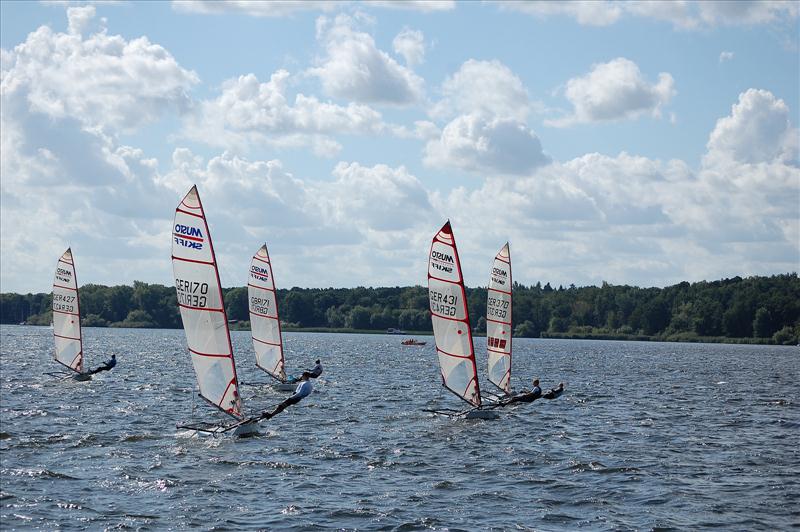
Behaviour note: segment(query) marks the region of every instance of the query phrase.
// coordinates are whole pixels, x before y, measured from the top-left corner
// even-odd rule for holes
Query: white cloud
[[[476,113],[506,119],[525,120],[529,112],[529,99],[527,91],[522,82],[507,66],[496,60],[490,61],[481,61],[470,59],[463,64],[458,71],[443,82],[441,90],[443,97],[430,111],[433,116],[446,118],[468,113]]]
[[[531,2],[510,1],[499,2],[503,8],[528,14],[540,18],[545,18],[551,16],[563,15],[573,17],[582,25],[603,26],[614,24],[622,16],[623,8],[621,4],[606,0],[576,0],[567,2],[542,0]]]
[[[760,25],[770,24],[787,19],[796,19],[800,13],[800,6],[797,2],[786,1],[739,0],[725,0],[712,2],[697,2],[696,6],[699,11],[699,16],[702,21],[711,26]]]
[[[94,6],[88,5],[89,6],[75,7],[71,7],[67,9],[68,23],[68,30],[70,34],[81,35],[85,30],[95,15],[95,10]]]
[[[549,125],[560,127],[581,123],[634,119],[645,114],[660,117],[662,107],[667,104],[675,93],[673,77],[668,73],[660,73],[658,82],[654,84],[648,83],[635,63],[625,58],[618,58],[606,63],[594,65],[591,72],[584,76],[570,79],[567,83],[565,94],[575,109],[571,116],[546,122]]]
[[[295,95],[293,102],[289,93],[290,74],[283,69],[272,74],[268,82],[261,83],[253,73],[223,82],[221,95],[215,99],[202,102],[197,106],[196,112],[187,118],[184,129],[185,136],[213,146],[242,151],[253,145],[268,145],[276,147],[301,147],[310,146],[320,155],[331,156],[338,152],[340,146],[334,137],[349,134],[380,134],[387,130],[379,113],[367,106],[354,103],[345,106],[341,106],[299,93]]]
[[[231,13],[259,17],[283,17],[306,11],[330,11],[337,8],[337,2],[332,2],[328,0],[271,0],[267,1],[259,0],[173,0],[172,5],[175,10],[181,12],[208,14],[218,14]]]
[[[732,60],[734,57],[734,53],[729,51],[723,51],[722,53],[721,51],[719,58],[719,62],[721,63]]]
[[[85,39],[78,32],[86,27],[93,12],[93,8],[69,8],[71,34],[57,33],[44,26],[29,34],[26,40],[11,51],[4,53],[2,79],[2,101],[22,93],[31,111],[55,119],[74,118],[87,128],[100,128],[107,132],[130,130],[163,117],[167,112],[184,110],[190,102],[187,92],[199,80],[194,72],[183,69],[165,49],[143,37],[127,41],[122,36],[110,36],[105,31],[91,35]]]
[[[323,17],[318,20],[318,37],[325,47],[327,55],[319,61],[318,66],[309,69],[309,73],[319,78],[326,93],[331,96],[361,102],[400,105],[412,104],[422,99],[424,91],[424,81],[410,69],[399,64],[387,54],[376,47],[374,39],[368,34],[355,29],[355,19],[345,15],[340,15],[332,20]]]
[[[601,26],[612,25],[628,17],[648,18],[671,23],[676,28],[686,30],[697,30],[705,28],[721,26],[749,26],[782,24],[787,20],[796,19],[800,13],[800,8],[796,2],[787,1],[731,0],[720,0],[711,2],[678,0],[656,0],[617,2],[605,1],[573,1],[569,2],[551,1],[522,2],[514,1],[501,2],[502,8],[528,14],[540,18],[555,16],[568,16],[575,19],[580,25]]]
[[[734,162],[751,164],[776,161],[797,163],[800,139],[798,129],[791,126],[789,109],[785,102],[766,90],[750,89],[740,95],[738,103],[732,106],[731,115],[718,120],[715,129],[710,133],[706,163],[717,163]]]
[[[423,33],[418,30],[411,30],[407,28],[399,33],[393,41],[393,48],[396,54],[401,55],[405,60],[406,64],[412,67],[424,62],[425,50],[425,45]]]
[[[172,0],[174,10],[181,12],[208,14],[217,14],[232,13],[258,17],[285,17],[306,11],[320,11],[327,12],[355,5],[361,8],[375,7],[411,10],[423,12],[445,11],[456,8],[454,0],[373,0],[367,3],[323,0]]]
[[[490,119],[478,114],[460,115],[444,127],[440,137],[427,142],[424,162],[430,166],[458,168],[472,172],[492,175],[496,174],[515,175],[525,174],[537,167],[549,163],[549,158],[543,153],[541,144],[536,134],[523,123],[510,119],[494,118]]]

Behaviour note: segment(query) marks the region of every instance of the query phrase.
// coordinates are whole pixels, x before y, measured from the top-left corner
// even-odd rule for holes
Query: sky
[[[509,241],[514,280],[523,284],[668,286],[679,282],[795,272],[800,268],[800,2],[502,2],[405,1],[342,2],[298,1],[0,2],[0,289],[4,292],[50,292],[57,258],[71,246],[80,284],[173,283],[170,249],[175,206],[196,183],[207,215],[223,286],[245,286],[250,257],[266,242],[278,288],[426,285],[429,242],[447,219],[452,223],[467,286],[486,286],[493,256]]]

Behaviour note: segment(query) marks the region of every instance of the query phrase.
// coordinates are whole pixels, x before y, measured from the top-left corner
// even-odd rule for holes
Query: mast
[[[252,258],[250,268],[248,282],[248,297],[252,339],[256,358],[256,365],[274,378],[282,382],[286,381],[284,354],[282,343],[280,323],[273,274],[266,244],[264,244]]]
[[[80,315],[79,298],[74,260],[69,247],[58,260],[55,272],[52,303],[53,317],[53,329],[55,344],[55,361],[78,373],[82,373],[84,366],[83,361],[82,334],[80,322]]]
[[[428,269],[428,285],[430,309],[439,363],[444,386],[463,400],[477,407],[482,406],[465,291],[460,263],[452,230],[448,220],[433,238],[429,254]]]
[[[178,303],[190,353],[202,397],[225,413],[237,418],[242,418],[242,405],[228,323],[214,250],[207,222],[196,186],[193,186],[176,208],[172,238],[172,259]]]
[[[511,374],[512,340],[512,287],[511,264],[509,244],[507,242],[496,255],[491,268],[487,296],[487,352],[488,374],[489,381],[506,393],[511,393],[510,379]]]

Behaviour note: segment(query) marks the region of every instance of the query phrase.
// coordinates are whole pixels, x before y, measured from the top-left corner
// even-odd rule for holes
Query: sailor
[[[310,370],[308,371],[310,378],[316,378],[320,376],[323,370],[322,369],[320,358],[315,361],[315,366]]]
[[[112,354],[110,359],[104,362],[104,364],[90,372],[90,375],[98,373],[102,371],[109,371],[116,366],[117,363],[115,354]]]
[[[541,396],[547,399],[554,399],[560,396],[564,389],[564,384],[562,381],[557,387],[553,388],[547,392],[546,392]]]
[[[311,376],[309,372],[303,372],[298,385],[293,395],[288,398],[278,405],[276,407],[272,412],[263,412],[260,419],[268,419],[281,412],[288,406],[296,404],[302,399],[310,394],[313,390],[313,385],[309,379]]]
[[[542,394],[538,379],[533,379],[533,389],[529,392],[522,392],[513,396],[506,400],[500,402],[500,406],[505,406],[519,402],[532,402],[541,397]]]

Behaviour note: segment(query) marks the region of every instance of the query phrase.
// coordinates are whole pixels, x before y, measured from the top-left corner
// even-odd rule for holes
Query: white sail
[[[491,382],[506,393],[511,393],[510,381],[511,373],[512,339],[512,287],[511,264],[509,245],[507,242],[496,256],[491,267],[487,298],[487,343],[488,377]]]
[[[465,292],[459,259],[449,220],[433,238],[429,254],[428,275],[429,302],[438,357],[444,386],[466,401],[477,407],[482,406]]]
[[[211,237],[196,186],[193,186],[176,209],[172,238],[172,259],[178,302],[189,349],[196,374],[201,396],[225,412],[236,417],[242,417],[242,406],[227,319]]]
[[[55,360],[67,367],[79,373],[83,373],[83,361],[82,338],[80,320],[79,298],[73,257],[70,249],[67,249],[59,259],[57,265],[54,278],[52,306],[53,314],[53,328],[55,343]]]
[[[257,366],[282,382],[286,380],[284,357],[274,281],[266,244],[264,244],[252,258],[250,267],[248,283],[248,294],[251,331]]]

